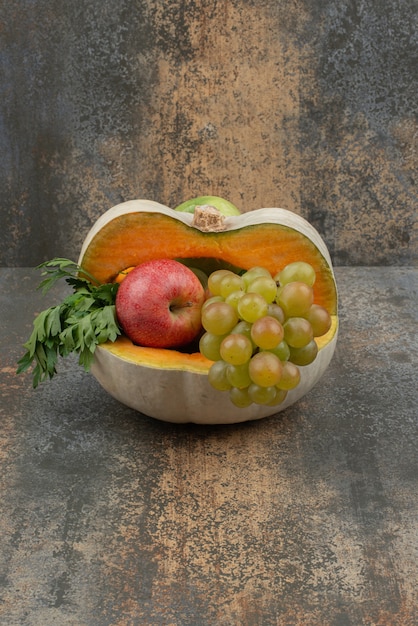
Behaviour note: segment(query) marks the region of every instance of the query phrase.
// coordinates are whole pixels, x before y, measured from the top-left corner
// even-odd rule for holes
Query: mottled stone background
[[[246,211],[263,206],[281,206],[301,214],[312,222],[324,236],[336,265],[417,264],[417,200],[418,0],[201,0],[164,2],[156,0],[22,0],[2,3],[0,8],[0,148],[1,152],[0,265],[30,266],[57,255],[76,259],[83,239],[94,220],[114,204],[141,196],[173,206],[194,195],[215,194],[228,198]]]

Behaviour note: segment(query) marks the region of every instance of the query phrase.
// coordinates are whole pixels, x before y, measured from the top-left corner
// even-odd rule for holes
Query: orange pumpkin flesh
[[[121,270],[153,259],[164,258],[201,259],[209,258],[244,269],[248,269],[255,266],[262,266],[269,270],[273,275],[290,262],[303,260],[312,265],[316,271],[315,294],[315,302],[322,305],[332,314],[336,313],[336,292],[334,280],[328,264],[312,241],[298,231],[279,224],[269,223],[261,223],[219,233],[202,232],[176,219],[179,214],[173,211],[173,217],[156,212],[142,212],[122,214],[104,225],[95,235],[82,255],[80,265],[103,283],[114,281]]]
[[[282,405],[274,407],[252,405],[244,409],[234,407],[227,394],[211,389],[207,379],[207,373],[212,363],[197,351],[190,353],[164,349],[147,348],[133,345],[129,339],[122,337],[113,343],[108,342],[97,348],[92,373],[109,393],[125,404],[148,415],[164,421],[206,423],[233,423],[273,415],[301,397],[319,380],[332,358],[338,333],[337,296],[335,281],[330,258],[324,242],[312,226],[300,217],[282,209],[261,209],[225,220],[226,230],[218,233],[203,232],[191,226],[192,215],[178,212],[151,201],[140,200],[123,203],[109,210],[97,221],[86,238],[79,259],[79,264],[103,283],[116,280],[121,271],[151,259],[164,258],[184,259],[187,264],[211,272],[214,268],[231,265],[244,270],[256,266],[266,267],[273,275],[290,262],[303,260],[312,265],[317,273],[314,288],[315,302],[325,307],[332,314],[332,326],[329,332],[316,340],[319,350],[317,358],[311,365],[301,368],[302,380],[297,389],[290,392]],[[172,403],[173,393],[179,399]]]
[[[152,348],[134,345],[131,340],[123,336],[113,343],[109,342],[105,345],[106,349],[115,355],[128,361],[146,363],[148,367],[172,369],[181,369],[206,374],[212,363],[199,352],[188,353],[173,349]]]

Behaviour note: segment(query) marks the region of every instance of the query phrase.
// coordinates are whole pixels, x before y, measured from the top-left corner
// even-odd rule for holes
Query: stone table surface
[[[333,362],[318,385],[298,403],[278,415],[260,421],[228,426],[173,425],[151,419],[116,402],[71,357],[61,362],[58,376],[33,391],[30,374],[15,376],[16,362],[23,352],[21,345],[29,336],[34,314],[56,302],[66,292],[65,284],[44,297],[35,288],[40,279],[39,271],[23,268],[0,269],[1,354],[0,359],[0,478],[1,584],[0,621],[1,625],[53,626],[389,626],[418,624],[418,468],[417,445],[418,415],[418,269],[404,267],[336,268],[340,297],[340,336]]]

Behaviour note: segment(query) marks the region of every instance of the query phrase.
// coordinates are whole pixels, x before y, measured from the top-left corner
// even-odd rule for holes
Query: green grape
[[[205,330],[216,335],[227,335],[237,323],[239,319],[237,313],[233,307],[225,302],[219,301],[211,304],[204,308],[201,314],[202,325]]]
[[[231,272],[230,274],[224,275],[219,284],[219,291],[221,296],[225,298],[235,291],[239,290],[243,290],[244,286],[243,279],[238,275]]]
[[[227,378],[230,383],[234,387],[241,389],[248,387],[251,383],[251,379],[249,375],[249,363],[247,362],[240,365],[234,365],[230,364],[227,369]]]
[[[265,268],[257,266],[254,267],[246,271],[242,276],[244,283],[246,287],[256,278],[260,276],[266,276],[271,278],[271,275],[269,271]]]
[[[252,325],[250,322],[246,322],[245,320],[242,320],[238,322],[238,323],[231,331],[231,333],[240,333],[244,335],[249,338],[253,345],[253,351],[256,346],[252,339],[251,335],[251,331]]]
[[[280,284],[277,288],[276,303],[279,307],[281,305],[277,304],[279,303],[281,294],[284,288],[284,285],[280,286]],[[282,309],[284,317],[286,318],[285,311],[280,307]]]
[[[301,261],[296,261],[285,266],[274,278],[281,286],[296,281],[305,283],[313,287],[316,277],[314,268],[308,263]]]
[[[272,401],[268,403],[268,406],[277,406],[281,404],[285,399],[287,395],[287,390],[280,389],[276,387],[276,392],[275,396]]]
[[[199,349],[202,355],[210,360],[215,361],[221,359],[220,352],[220,346],[222,341],[226,335],[216,335],[212,333],[206,332],[201,337],[199,343]]]
[[[221,295],[220,288],[221,283],[223,278],[230,275],[235,276],[234,272],[226,269],[221,269],[213,272],[209,275],[208,280],[208,288],[211,294],[215,296],[216,295]]]
[[[323,307],[317,304],[312,304],[305,316],[312,326],[314,337],[318,337],[323,335],[327,333],[330,329],[332,324],[332,319],[330,315],[327,310]]]
[[[237,308],[239,316],[244,320],[251,323],[255,322],[258,319],[266,315],[268,310],[268,304],[264,298],[260,294],[254,293],[245,293],[238,302],[238,306]]]
[[[292,282],[286,284],[278,289],[277,302],[283,310],[286,317],[296,317],[305,315],[313,303],[313,288],[302,282]]]
[[[234,405],[240,408],[244,408],[251,405],[253,401],[249,395],[247,388],[243,389],[238,388],[233,386],[229,393],[231,401]]]
[[[245,293],[243,290],[237,290],[232,292],[225,298],[225,302],[226,302],[232,306],[237,310],[238,303],[240,299]]]
[[[277,293],[277,285],[271,276],[258,276],[248,284],[247,289],[247,293],[258,293],[263,296],[266,301],[270,304],[275,300]]]
[[[245,335],[238,333],[231,333],[224,338],[220,346],[220,355],[223,360],[230,364],[237,365],[241,365],[247,362],[251,357],[253,349],[251,341]]]
[[[253,341],[259,348],[268,350],[274,348],[283,340],[284,334],[284,330],[282,325],[276,318],[268,316],[264,316],[254,322],[251,329],[251,336]]]
[[[203,311],[206,307],[215,302],[223,302],[224,300],[225,299],[221,297],[223,296],[217,295],[219,296],[212,296],[205,300],[202,306],[201,311]]]
[[[208,379],[211,386],[218,390],[222,391],[226,391],[231,389],[231,385],[227,378],[227,372],[228,364],[222,360],[218,360],[212,364],[208,372]]]
[[[290,347],[290,353],[289,360],[295,364],[299,366],[303,366],[308,365],[314,361],[316,357],[318,352],[318,348],[316,343],[313,339],[312,341],[302,348],[296,348]]]
[[[283,339],[276,347],[269,350],[271,352],[277,356],[282,362],[284,362],[288,360],[290,355],[290,350],[288,344]]]
[[[277,385],[281,377],[283,367],[279,358],[271,352],[263,351],[255,354],[251,359],[249,365],[249,372],[251,379],[256,385],[264,387],[274,386]]]
[[[282,324],[283,324],[285,320],[285,316],[283,311],[281,307],[276,303],[270,303],[268,306],[268,312],[267,314],[272,317],[274,317]]]
[[[277,390],[275,386],[262,386],[252,383],[248,388],[248,394],[251,399],[255,403],[263,405],[268,405],[275,399],[277,394]]]
[[[301,376],[298,366],[291,362],[289,360],[283,364],[282,375],[280,380],[277,385],[278,389],[285,390],[290,390],[294,388],[299,384]]]
[[[284,338],[287,344],[291,347],[298,348],[302,348],[308,344],[313,338],[313,331],[309,321],[301,317],[292,317],[287,319],[283,326],[284,332]]]

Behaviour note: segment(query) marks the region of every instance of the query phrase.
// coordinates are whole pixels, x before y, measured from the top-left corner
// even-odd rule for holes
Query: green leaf
[[[78,353],[80,363],[87,372],[90,368],[97,344],[115,340],[121,332],[116,319],[115,300],[119,284],[115,283],[101,284],[81,267],[69,259],[57,258],[38,265],[45,277],[38,287],[45,293],[60,279],[64,279],[74,290],[59,304],[43,311],[34,319],[32,333],[23,347],[27,350],[18,361],[17,373],[26,372],[33,364],[33,386],[35,387],[41,382],[55,375],[58,357],[64,357],[73,352]]]
[[[84,371],[89,371],[94,357],[93,353],[89,350],[86,349],[81,352],[80,351],[79,360],[79,365],[80,365],[86,370]]]
[[[62,331],[59,336],[60,341],[65,355],[67,355],[76,350],[76,341],[73,334],[74,332],[74,326],[69,326]]]
[[[72,282],[77,281],[77,284],[84,283],[91,283],[97,285],[101,284],[97,280],[97,279],[72,260],[57,257],[49,261],[47,261],[38,265],[37,269],[43,269],[42,276],[47,276],[40,284],[38,288],[42,290],[44,294],[59,280],[63,278],[66,278],[68,282]]]
[[[34,359],[27,351],[18,361],[18,367],[16,371],[17,374],[23,373],[23,372],[27,371],[32,364]]]
[[[57,306],[49,309],[49,313],[46,317],[45,324],[45,332],[46,336],[56,337],[61,331],[61,307]]]
[[[101,299],[104,303],[111,305],[115,302],[116,294],[119,287],[119,283],[108,283],[98,286],[95,291],[96,297]]]

